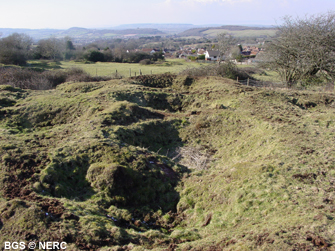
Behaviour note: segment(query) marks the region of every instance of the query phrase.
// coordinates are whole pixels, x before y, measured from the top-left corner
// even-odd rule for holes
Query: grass
[[[186,76],[171,77],[163,75],[156,78],[119,79],[88,83],[63,83],[53,90],[39,91],[23,90],[7,86],[0,89],[0,163],[0,242],[37,239],[41,241],[67,241],[72,250],[80,249],[107,250],[133,248],[140,250],[163,250],[173,247],[177,250],[310,250],[330,249],[335,244],[334,231],[334,200],[335,154],[333,140],[335,134],[334,93],[291,90],[271,90],[239,85],[235,81],[217,77],[198,77],[186,82]],[[199,155],[208,157],[208,162],[193,169],[179,164]],[[181,150],[177,159],[178,147],[202,153],[185,155]]]
[[[27,62],[32,65],[30,66],[37,67],[53,69],[66,69],[70,68],[75,67],[81,68],[93,76],[104,76],[113,75],[117,72],[120,76],[121,75],[125,77],[130,77],[130,68],[131,70],[131,76],[140,75],[140,69],[143,75],[154,74],[160,74],[168,72],[173,73],[178,73],[183,70],[189,67],[197,67],[202,65],[205,63],[189,62],[182,59],[169,59],[160,63],[148,65],[143,65],[132,63],[101,62],[86,64],[82,62],[66,61],[62,61],[57,64],[50,62],[48,63],[44,61],[31,61]]]
[[[227,33],[231,34],[236,37],[254,37],[269,36],[273,36],[276,34],[276,30],[270,30],[272,29],[266,30],[249,30],[235,31],[220,29],[210,29],[203,32],[204,34],[212,36],[217,36],[218,34],[226,32]]]
[[[252,76],[256,79],[262,81],[267,81],[275,83],[281,82],[281,81],[280,77],[278,73],[274,71],[270,71],[266,70],[261,74],[253,74]]]

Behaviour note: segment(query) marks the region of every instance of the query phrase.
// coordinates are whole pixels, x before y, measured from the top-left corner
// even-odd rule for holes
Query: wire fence
[[[276,88],[288,88],[288,87],[287,83],[283,82],[278,82],[262,81],[250,79],[246,79],[248,80],[237,80],[239,83],[244,85],[258,87]]]
[[[243,80],[238,80],[236,81],[243,85],[249,86],[266,88],[271,89],[281,89],[302,90],[311,90],[321,92],[335,92],[334,85],[334,83],[330,82],[324,85],[320,86],[314,86],[313,88],[296,85],[289,85],[285,82],[280,82],[260,81],[251,79]]]

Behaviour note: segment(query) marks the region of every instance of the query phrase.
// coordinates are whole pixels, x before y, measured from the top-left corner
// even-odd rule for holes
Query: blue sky
[[[335,0],[155,0],[93,0],[0,0],[0,28],[53,28],[64,29],[72,27],[97,28],[116,26],[122,24],[145,23],[184,23],[200,25],[213,24],[235,24],[239,25],[244,24],[272,25],[280,22],[281,18],[286,15],[297,16],[301,16],[322,13],[329,11],[335,11]]]

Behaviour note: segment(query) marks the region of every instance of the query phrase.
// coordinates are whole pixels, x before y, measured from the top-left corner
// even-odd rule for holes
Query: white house
[[[205,56],[205,60],[216,61],[219,59],[219,51],[215,50],[206,50]]]

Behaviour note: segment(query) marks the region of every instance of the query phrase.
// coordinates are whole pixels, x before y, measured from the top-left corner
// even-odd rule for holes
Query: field
[[[142,75],[153,74],[160,74],[169,72],[172,73],[178,73],[181,71],[190,67],[198,67],[206,63],[189,62],[182,59],[169,59],[160,63],[148,65],[142,65],[135,63],[126,63],[104,62],[91,63],[86,64],[81,62],[67,61],[62,61],[58,63],[48,62],[44,64],[39,61],[30,61],[30,66],[37,67],[48,68],[63,69],[67,69],[72,67],[76,67],[81,68],[91,75],[96,76],[94,75],[103,76],[114,75],[116,72],[120,75],[126,77],[130,77],[130,68],[131,70],[131,76],[139,75],[141,69]]]
[[[42,61],[38,60],[30,61],[28,67],[34,67],[48,70],[57,69],[69,69],[73,67],[80,68],[92,76],[112,76],[114,77],[117,72],[117,76],[127,77],[132,76],[139,76],[140,70],[143,75],[159,74],[168,73],[177,74],[186,69],[199,67],[209,65],[204,61],[200,62],[192,61],[187,61],[183,59],[167,59],[167,60],[159,63],[148,65],[142,65],[134,63],[125,63],[105,62],[89,63],[70,61],[52,62],[54,61]],[[237,64],[236,66],[241,69],[246,68],[255,68],[255,73],[249,75],[259,81],[269,81],[275,83],[281,82],[278,73],[264,69],[259,71],[256,65]]]
[[[228,27],[206,28],[200,28],[190,29],[179,34],[181,37],[186,38],[201,38],[205,36],[215,37],[220,33],[227,33],[232,35],[236,37],[261,37],[265,36],[270,37],[275,35],[276,34],[276,30],[275,29],[267,28],[257,28],[238,26],[226,26]]]
[[[209,30],[202,32],[205,34],[213,37],[218,35],[218,34],[226,32],[227,33],[232,35],[236,37],[254,37],[269,36],[273,36],[276,34],[276,30],[271,29],[267,30],[242,30],[236,31],[221,29],[209,29]]]

